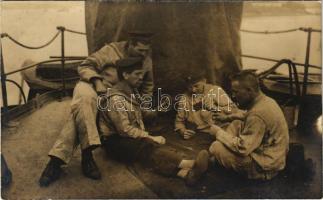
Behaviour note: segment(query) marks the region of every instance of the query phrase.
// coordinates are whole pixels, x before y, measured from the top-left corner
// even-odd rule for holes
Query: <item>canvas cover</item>
[[[87,1],[85,5],[87,34],[89,54],[99,49],[106,43],[123,40],[127,39],[127,32],[134,30],[147,31],[155,33],[152,43],[153,52],[152,55],[156,87],[160,87],[163,91],[173,95],[179,93],[186,87],[183,78],[191,73],[195,73],[202,69],[206,70],[209,82],[214,83],[218,83],[228,90],[228,76],[233,73],[238,71],[242,68],[240,55],[241,49],[239,31],[242,18],[242,2],[163,2],[137,3],[133,2],[127,3],[99,1]]]

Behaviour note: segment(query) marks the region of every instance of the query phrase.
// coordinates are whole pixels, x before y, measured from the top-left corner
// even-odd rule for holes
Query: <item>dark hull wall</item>
[[[241,70],[241,60],[240,55],[241,51],[239,31],[242,17],[242,3],[238,2],[225,3],[221,2],[203,3],[118,3],[91,1],[86,1],[86,19],[88,43],[89,52],[91,53],[100,48],[106,43],[123,40],[127,38],[127,30],[147,30],[155,33],[152,46],[153,50],[152,56],[154,64],[154,70],[156,86],[172,94],[182,91],[185,85],[182,79],[183,77],[203,68],[206,69],[209,82],[218,83],[227,88],[227,77],[232,73]]]

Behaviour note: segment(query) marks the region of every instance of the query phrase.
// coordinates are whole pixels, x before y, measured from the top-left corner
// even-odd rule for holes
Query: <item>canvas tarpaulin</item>
[[[91,53],[99,49],[106,43],[123,40],[127,39],[127,32],[133,30],[147,31],[155,33],[152,43],[153,52],[152,55],[156,87],[162,88],[166,92],[173,95],[182,91],[185,87],[183,78],[202,69],[206,71],[209,82],[217,83],[228,89],[228,76],[233,73],[241,70],[241,60],[240,55],[241,49],[239,32],[242,16],[242,2],[184,2],[176,3],[172,2],[136,3],[124,3],[97,1],[86,1],[86,17],[87,35],[89,51]]]

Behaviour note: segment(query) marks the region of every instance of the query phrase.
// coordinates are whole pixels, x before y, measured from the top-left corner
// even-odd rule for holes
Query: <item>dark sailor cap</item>
[[[130,39],[132,40],[148,43],[150,43],[152,38],[154,34],[152,32],[136,30],[134,31],[129,31],[128,34]]]
[[[195,71],[197,72],[192,73],[184,78],[186,79],[185,80],[188,85],[192,85],[205,78],[205,74],[204,70],[199,70],[201,71]]]
[[[123,58],[116,61],[116,67],[127,71],[127,69],[141,69],[143,65],[143,58],[139,57],[125,57],[127,58]]]

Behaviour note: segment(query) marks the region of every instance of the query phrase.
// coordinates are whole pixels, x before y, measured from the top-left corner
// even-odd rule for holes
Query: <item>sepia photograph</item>
[[[0,1],[1,70],[1,199],[321,199],[323,195],[322,186],[322,34],[322,1],[259,1],[199,0],[195,1],[125,0],[45,1],[5,1]]]

